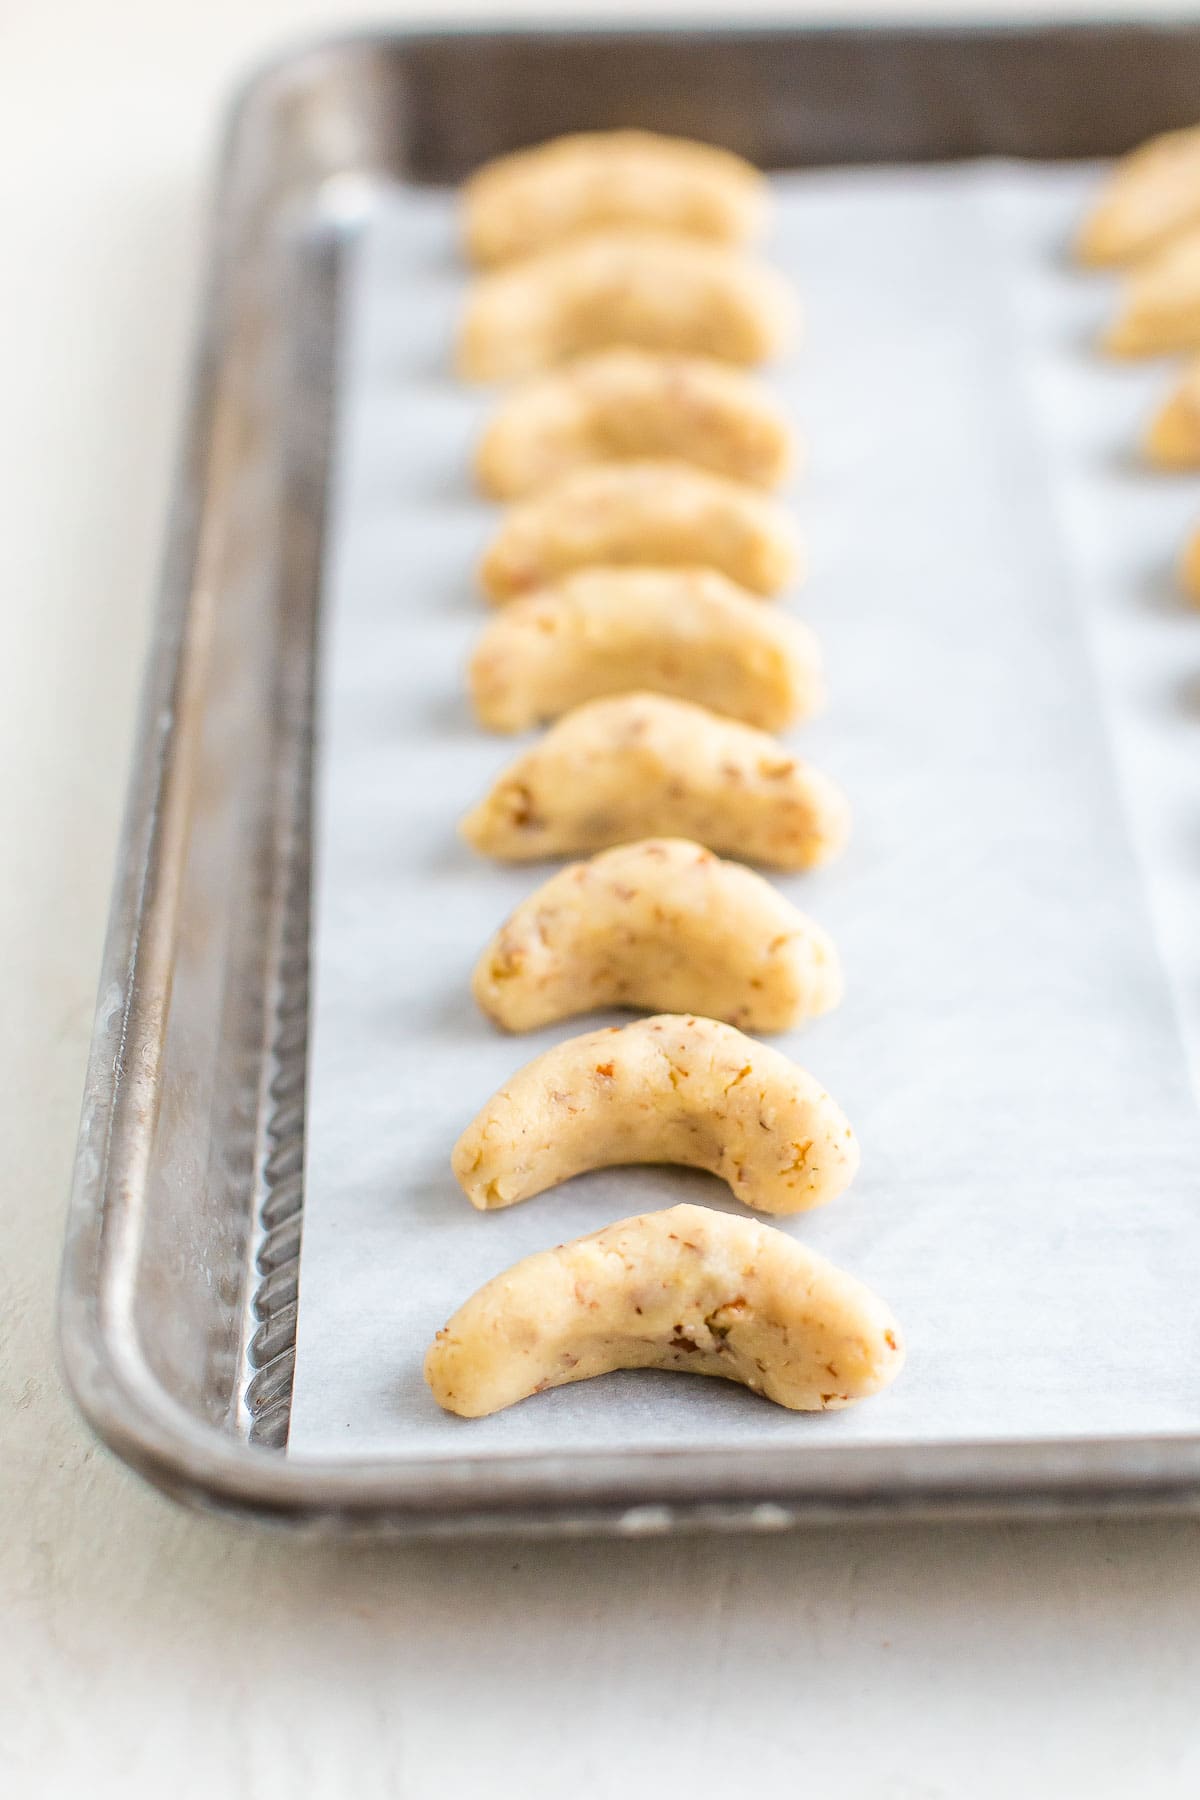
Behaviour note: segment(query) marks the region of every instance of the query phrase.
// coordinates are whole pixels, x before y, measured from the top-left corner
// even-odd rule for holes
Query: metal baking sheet
[[[329,849],[356,829],[354,808],[329,809],[343,624],[359,606],[398,656],[391,706],[363,707],[361,827],[385,762],[406,779],[438,914],[439,1002],[389,938],[374,1029],[402,1047],[417,1018],[454,1057],[455,1129],[492,1083],[493,1042],[463,1000],[477,943],[531,875],[471,872],[449,836],[451,800],[467,801],[507,751],[470,731],[453,668],[473,628],[464,563],[486,527],[461,478],[476,400],[445,382],[436,329],[421,354],[367,329],[366,296],[389,291],[412,320],[422,281],[451,292],[444,185],[493,152],[574,125],[642,122],[730,142],[769,166],[1102,155],[1193,116],[1200,32],[1154,27],[1069,30],[502,35],[354,40],[294,56],[258,78],[239,103],[223,167],[205,325],[102,986],[63,1282],[63,1348],[75,1393],[106,1440],[168,1490],[195,1502],[339,1530],[766,1528],[832,1516],[1193,1504],[1200,1478],[1187,1308],[1169,1308],[1194,1266],[1194,1103],[1181,1033],[1196,985],[1187,927],[1191,792],[1176,779],[1191,695],[1165,564],[1189,514],[1185,485],[1145,483],[1128,457],[1154,378],[1102,369],[1085,352],[1104,289],[1065,274],[1059,251],[1076,179],[962,170],[784,181],[787,214],[804,205],[813,256],[778,240],[804,281],[815,346],[842,302],[846,213],[868,209],[887,243],[882,187],[924,216],[927,253],[950,222],[973,248],[893,370],[880,366],[865,283],[859,369],[808,353],[782,374],[814,453],[800,502],[817,564],[802,606],[827,638],[837,699],[809,744],[852,788],[860,824],[853,857],[802,894],[841,939],[853,980],[848,1008],[797,1046],[851,1109],[868,1149],[861,1182],[827,1214],[790,1226],[880,1283],[905,1317],[914,1360],[892,1395],[841,1421],[789,1419],[720,1384],[615,1376],[473,1428],[421,1410],[416,1342],[448,1307],[404,1286],[443,1233],[475,1228],[447,1302],[520,1252],[644,1204],[641,1172],[601,1177],[493,1219],[464,1215],[444,1173],[444,1120],[421,1141],[410,1082],[393,1085],[375,1142],[387,1167],[347,1160],[347,1174],[377,1184],[350,1314],[373,1319],[370,1343],[320,1391],[321,1243],[329,1241],[326,1050]],[[311,732],[317,684],[323,695],[314,1056],[307,1058]],[[998,1087],[980,1133],[931,1142],[931,1068],[949,1119],[974,1078],[980,1025]],[[1041,869],[1060,956],[1014,950]],[[911,448],[942,421],[941,519]],[[886,956],[867,870],[906,895]],[[912,312],[921,259],[894,241],[886,272]],[[371,571],[407,517],[390,614]],[[973,942],[957,930],[983,858],[993,879]],[[371,411],[393,458],[355,466],[354,435]],[[334,535],[324,529],[338,404],[343,418]],[[891,541],[864,516],[867,492],[907,519]],[[910,665],[913,635],[925,648],[907,708],[889,672]],[[429,467],[404,468],[416,416],[429,431]],[[721,1196],[701,1178],[663,1174],[664,1191]],[[999,1313],[1024,1321],[1019,1345],[988,1337]],[[870,411],[867,376],[890,377],[891,408]],[[941,1258],[945,1280],[911,1285],[922,1253]],[[945,1351],[977,1344],[973,1388]],[[975,1269],[955,1231],[969,1190]],[[943,775],[945,810],[928,808],[924,769]],[[396,705],[427,651],[429,676]],[[1083,1408],[1063,1417],[1067,1372]],[[944,613],[951,567],[962,604]]]

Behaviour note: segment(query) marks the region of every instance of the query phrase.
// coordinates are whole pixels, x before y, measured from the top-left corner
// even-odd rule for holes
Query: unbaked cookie
[[[462,188],[463,230],[468,255],[476,264],[493,265],[554,245],[582,231],[613,225],[653,227],[718,242],[738,242],[756,235],[763,226],[768,204],[766,183],[754,166],[729,151],[690,140],[635,130],[571,134],[487,162]]]
[[[540,1391],[621,1369],[654,1368],[731,1379],[784,1407],[801,1411],[835,1410],[877,1393],[895,1379],[905,1358],[898,1326],[888,1306],[867,1287],[774,1227],[695,1206],[684,1205],[626,1219],[592,1235],[528,1257],[479,1289],[438,1334],[425,1359],[425,1378],[439,1406],[465,1417],[486,1416]]]
[[[502,1029],[527,1032],[578,1014],[613,1007],[632,1007],[655,1012],[696,1013],[756,1032],[780,1032],[832,1010],[842,997],[842,973],[837,953],[828,935],[757,873],[682,839],[651,839],[617,847],[559,871],[520,904],[484,950],[473,973],[472,990],[481,1009]]]
[[[462,836],[483,855],[514,862],[585,853],[648,836],[685,836],[719,853],[783,869],[811,868],[829,861],[841,851],[849,834],[849,807],[843,792],[829,777],[799,759],[772,736],[689,703],[659,695],[639,693],[589,702],[566,715],[498,778],[491,791],[461,823]]]

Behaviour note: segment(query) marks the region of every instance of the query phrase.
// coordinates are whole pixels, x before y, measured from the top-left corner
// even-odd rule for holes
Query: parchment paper
[[[495,396],[452,379],[448,347],[461,289],[449,196],[395,193],[356,250],[345,328],[343,413],[322,678],[307,1176],[292,1451],[473,1454],[519,1448],[1129,1433],[1200,1428],[1200,1133],[1184,1033],[1195,1049],[1200,989],[1200,625],[1172,596],[1169,565],[1197,508],[1194,484],[1140,470],[1133,447],[1169,370],[1101,361],[1090,344],[1113,299],[1108,282],[1071,271],[1063,251],[1095,171],[980,165],[782,177],[770,257],[799,284],[808,318],[805,344],[771,375],[811,447],[794,495],[810,543],[811,577],[789,603],[821,633],[832,705],[797,741],[849,788],[857,818],[852,850],[831,871],[781,884],[835,934],[849,977],[843,1008],[781,1045],[814,1070],[847,1109],[863,1143],[863,1172],[843,1199],[782,1226],[878,1287],[896,1308],[910,1346],[907,1368],[892,1391],[854,1410],[812,1418],[787,1414],[724,1382],[627,1373],[559,1390],[480,1423],[444,1417],[424,1389],[420,1360],[431,1336],[475,1286],[524,1255],[640,1210],[688,1199],[737,1210],[715,1179],[677,1170],[599,1172],[502,1214],[476,1215],[450,1176],[450,1147],[479,1105],[522,1062],[597,1018],[512,1040],[476,1013],[467,986],[475,956],[504,915],[549,871],[491,867],[456,841],[455,822],[520,746],[477,730],[464,701],[463,666],[484,614],[471,573],[497,515],[471,493],[468,449]]]

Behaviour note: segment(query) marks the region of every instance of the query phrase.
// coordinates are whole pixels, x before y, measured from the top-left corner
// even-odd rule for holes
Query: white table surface
[[[339,1549],[236,1530],[186,1515],[145,1489],[91,1442],[62,1395],[51,1323],[63,1212],[138,679],[178,412],[197,255],[197,220],[217,111],[231,77],[279,37],[336,20],[336,7],[303,0],[43,0],[0,10],[0,215],[3,219],[0,591],[5,642],[0,657],[0,934],[9,998],[0,1020],[3,1247],[0,1253],[0,1791],[7,1797],[275,1796],[554,1797],[688,1795],[703,1786],[923,1800],[1029,1796],[1193,1796],[1200,1791],[1200,1524],[1180,1523],[835,1531],[759,1540]],[[1006,15],[1095,11],[1060,1],[1006,8]],[[877,3],[856,16],[968,11]],[[385,16],[443,16],[435,1]],[[610,5],[592,12],[647,17],[645,6]],[[758,5],[759,15],[840,10]]]

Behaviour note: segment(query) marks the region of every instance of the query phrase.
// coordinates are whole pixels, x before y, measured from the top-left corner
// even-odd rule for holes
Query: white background
[[[684,1796],[702,1784],[907,1800],[1024,1795],[1193,1796],[1200,1787],[1200,1526],[1182,1523],[835,1532],[780,1539],[667,1544],[336,1549],[236,1531],[181,1514],[142,1488],[89,1443],[62,1395],[53,1360],[52,1303],[79,1093],[196,276],[199,204],[220,96],[244,62],[285,33],[329,21],[333,10],[297,0],[109,0],[106,5],[8,0],[0,10],[0,217],[5,221],[0,402],[1,761],[0,920],[8,1000],[0,1020],[4,1229],[0,1268],[0,1787],[7,1796],[325,1796]]]

